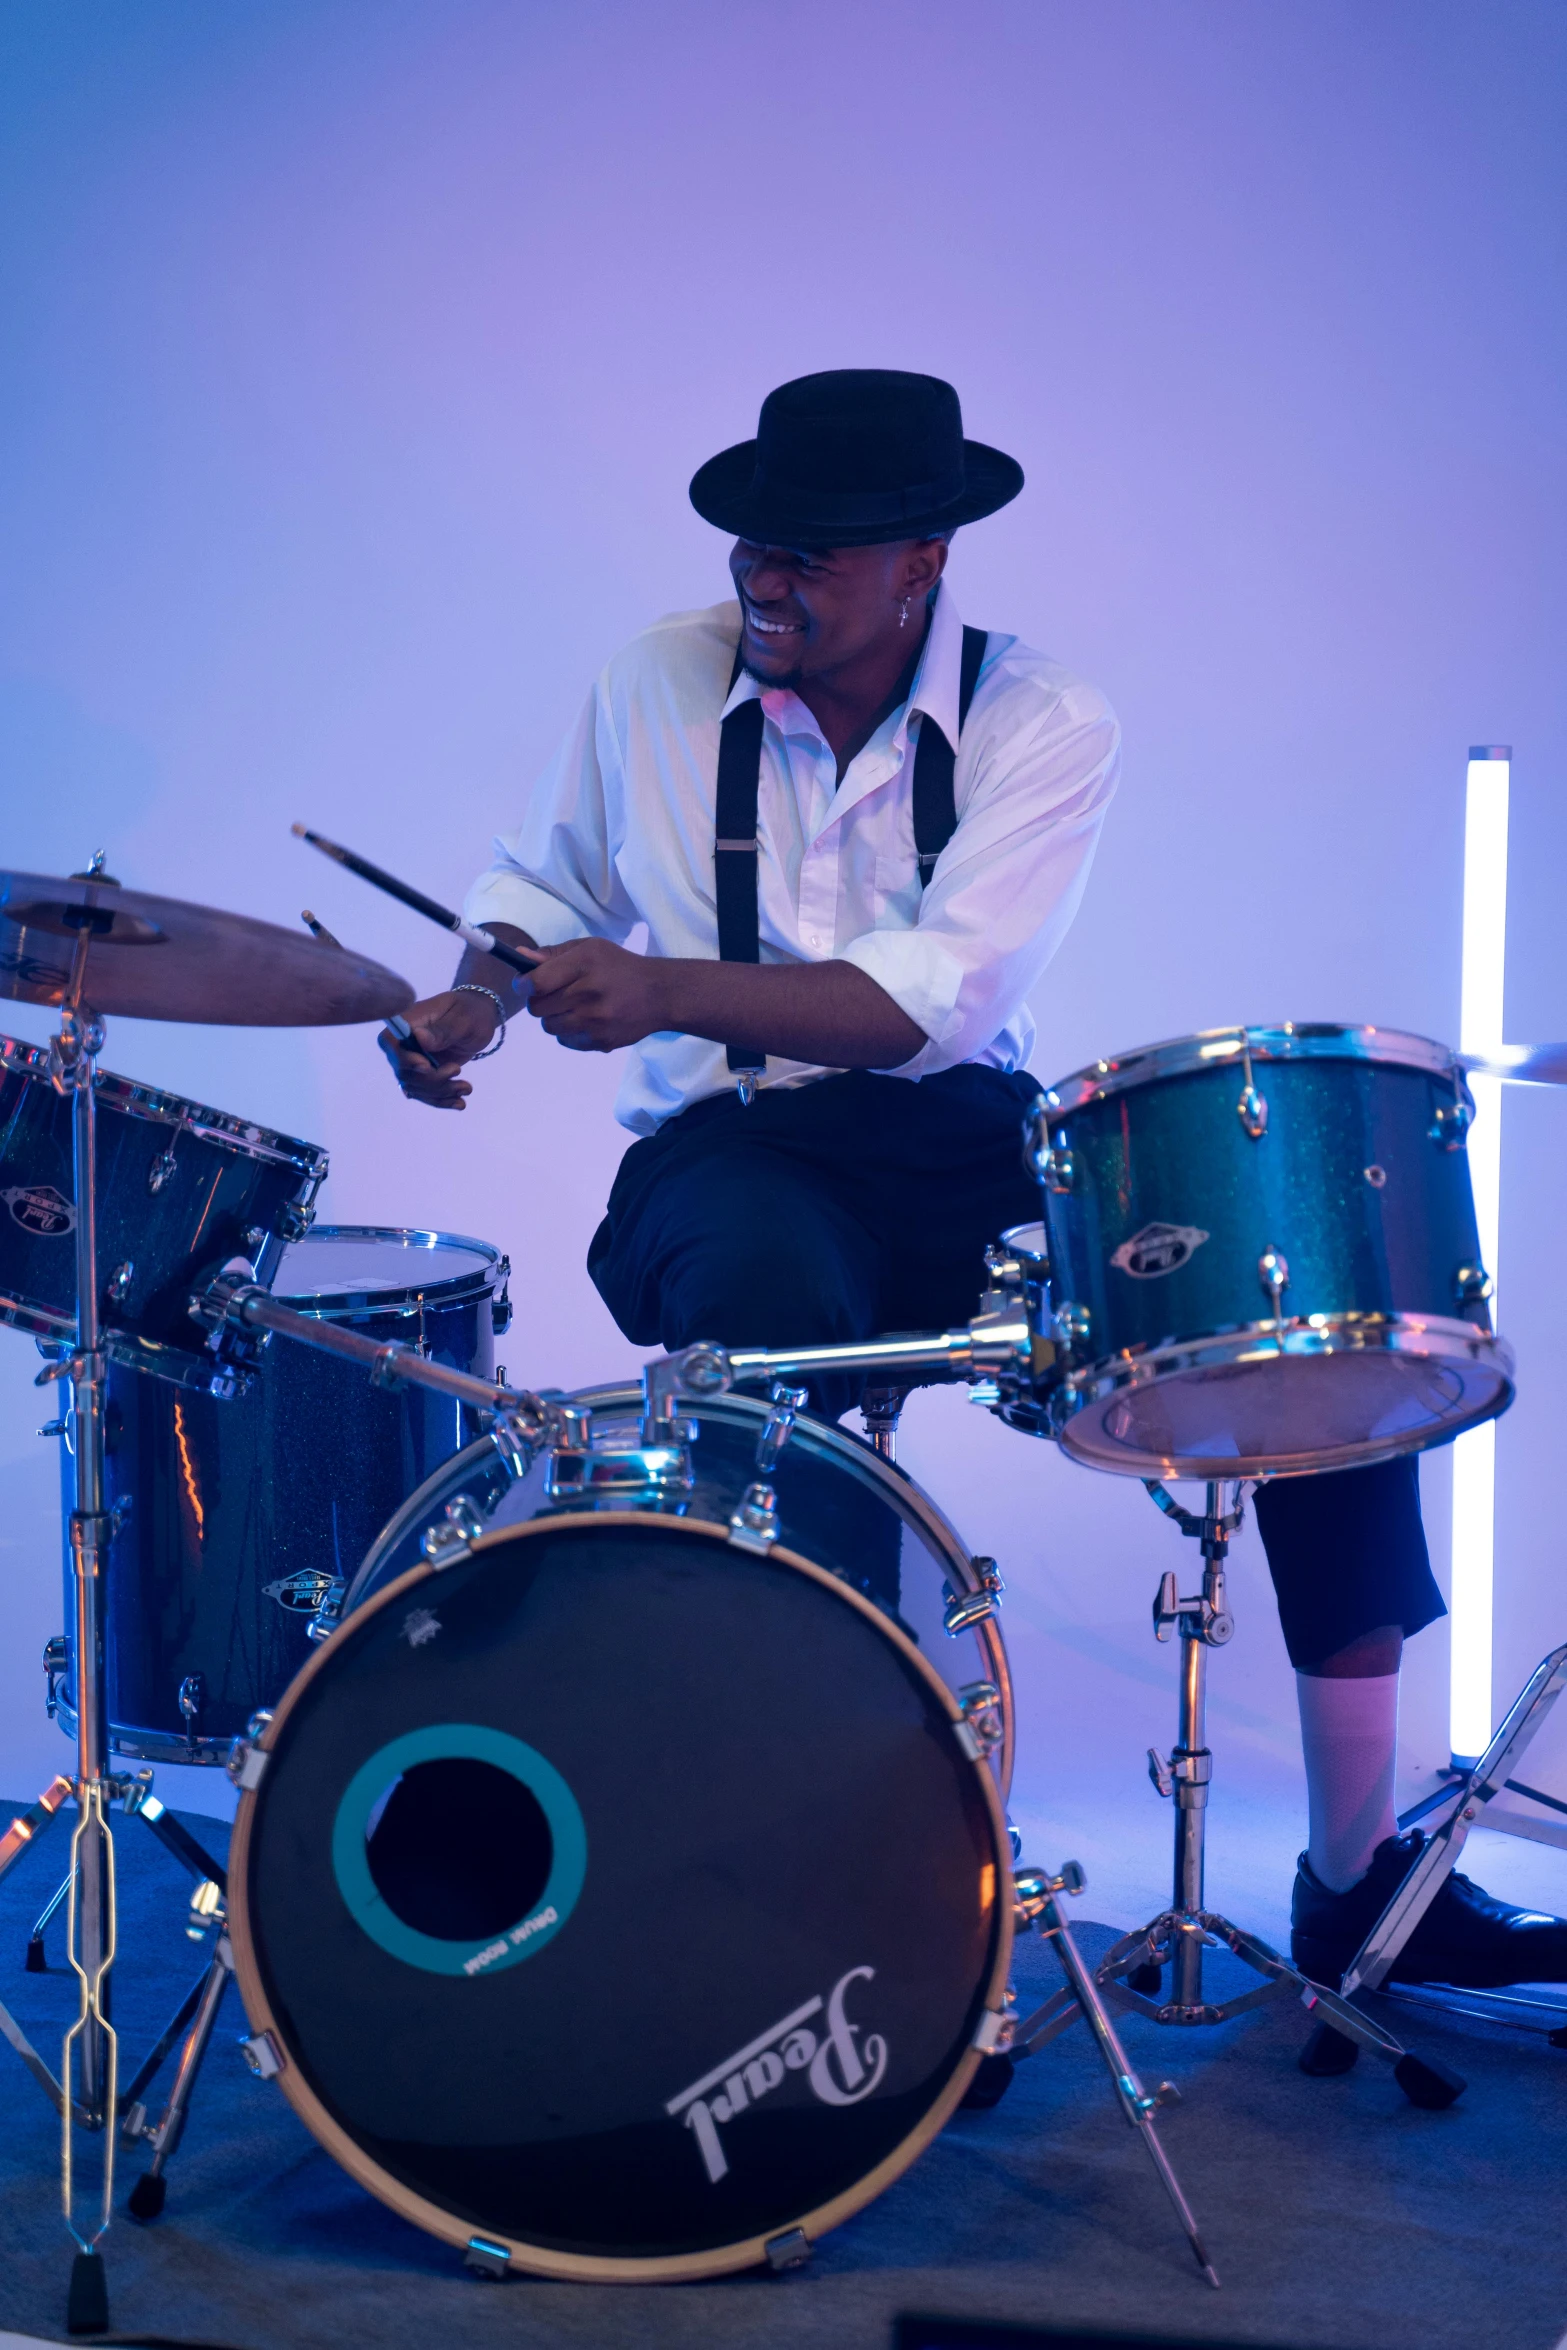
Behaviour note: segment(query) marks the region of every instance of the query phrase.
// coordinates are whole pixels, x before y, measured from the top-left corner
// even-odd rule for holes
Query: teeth
[[[786,633],[800,633],[798,624],[786,624],[772,622],[762,619],[755,609],[747,605],[747,624],[759,633],[781,634]]]

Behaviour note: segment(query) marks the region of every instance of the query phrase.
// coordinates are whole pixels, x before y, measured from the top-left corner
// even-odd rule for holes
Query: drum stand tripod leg
[[[138,2091],[150,2078],[184,2019],[194,2015],[181,2053],[167,2105],[156,2124],[148,2123],[144,2107],[138,2102],[130,2104],[120,2127],[126,2143],[142,2140],[154,2150],[152,2163],[133,2189],[126,2208],[141,2221],[153,2218],[162,2210],[166,2193],[165,2167],[180,2142],[195,2081],[209,2045],[224,1992],[233,1973],[232,1952],[226,1933],[221,1934],[204,1979],[196,1986],[132,2089]]]
[[[1240,1485],[1209,1482],[1205,1513],[1186,1512],[1156,1481],[1145,1481],[1157,1505],[1185,1534],[1199,1539],[1205,1564],[1201,1593],[1183,1600],[1174,1573],[1163,1576],[1153,1609],[1155,1636],[1162,1641],[1177,1626],[1182,1649],[1178,1739],[1168,1760],[1151,1751],[1149,1772],[1162,1795],[1173,1796],[1176,1808],[1172,1905],[1147,1926],[1119,1939],[1099,1962],[1095,1981],[1117,2002],[1162,2023],[1192,2026],[1218,2024],[1293,1989],[1322,2024],[1387,2060],[1410,2101],[1434,2110],[1451,2104],[1467,2085],[1456,2072],[1406,2051],[1397,2039],[1333,1991],[1314,1983],[1265,1942],[1205,1907],[1205,1824],[1213,1758],[1205,1740],[1207,1650],[1227,1644],[1235,1628],[1225,1600],[1224,1574],[1228,1545],[1243,1516]],[[1203,1954],[1214,1946],[1225,1946],[1261,1979],[1253,1988],[1216,2003],[1205,1996]],[[1158,1998],[1165,1966],[1170,1970],[1168,1997]]]
[[[1019,2053],[1030,2053],[1081,2015],[1088,2025],[1126,2120],[1139,2132],[1199,2266],[1211,2287],[1220,2286],[1193,2215],[1159,2138],[1152,2116],[1161,2105],[1175,2102],[1178,2092],[1166,2081],[1153,2094],[1146,2091],[1133,2068],[1092,1975],[1078,1950],[1061,1906],[1061,1894],[1081,1892],[1085,1881],[1076,1863],[1069,1863],[1057,1878],[1030,1871],[1014,1879],[1020,1920],[1038,1921],[1040,1931],[1052,1944],[1067,1981],[1063,1990],[1017,2030]]]

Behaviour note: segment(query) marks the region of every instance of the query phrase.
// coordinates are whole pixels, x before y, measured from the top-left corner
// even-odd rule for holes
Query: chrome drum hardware
[[[107,1611],[107,1667],[112,1749],[144,1760],[220,1763],[252,1712],[276,1700],[311,1652],[310,1627],[335,1590],[339,1593],[380,1526],[418,1482],[473,1439],[483,1422],[470,1407],[420,1386],[376,1387],[357,1364],[301,1345],[267,1344],[246,1392],[226,1402],[110,1364],[106,1492],[113,1520]],[[486,1243],[428,1231],[320,1225],[280,1250],[275,1301],[326,1325],[378,1341],[401,1340],[432,1361],[489,1376],[496,1333],[508,1319],[506,1259]],[[75,1678],[68,1672],[58,1706],[70,1720]]]
[[[957,1698],[966,1685],[993,1683],[1002,1731],[991,1764],[1003,1797],[1010,1782],[1014,1739],[1010,1671],[998,1614],[1002,1585],[994,1560],[971,1557],[951,1523],[910,1479],[885,1466],[866,1445],[799,1409],[786,1388],[770,1401],[732,1392],[691,1399],[678,1426],[685,1443],[650,1447],[644,1443],[644,1392],[629,1383],[585,1390],[561,1400],[567,1447],[521,1454],[500,1426],[445,1464],[390,1518],[322,1629],[325,1634],[421,1559],[427,1537],[442,1541],[453,1504],[466,1504],[491,1532],[548,1515],[634,1509],[702,1521],[727,1531],[764,1466],[777,1517],[776,1541],[810,1559],[871,1601],[908,1637]]]
[[[1042,1222],[1005,1235],[1037,1336],[1061,1351],[1032,1398],[999,1397],[1002,1414],[1091,1466],[1145,1477],[1238,1478],[1364,1465],[1440,1442],[1506,1409],[1513,1396],[1512,1350],[1492,1331],[1464,1143],[1473,1107],[1459,1062],[1439,1043],[1382,1029],[1292,1024],[1200,1034],[1092,1066],[1040,1096],[1024,1151],[1040,1183]]]

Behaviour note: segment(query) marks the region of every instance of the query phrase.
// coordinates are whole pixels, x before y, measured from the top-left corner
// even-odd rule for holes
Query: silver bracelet
[[[472,992],[484,995],[494,1004],[500,1021],[500,1027],[495,1039],[480,1052],[472,1056],[473,1062],[491,1056],[500,1050],[505,1040],[507,1014],[502,1001],[492,989],[475,983],[459,982],[454,985],[452,992]]]

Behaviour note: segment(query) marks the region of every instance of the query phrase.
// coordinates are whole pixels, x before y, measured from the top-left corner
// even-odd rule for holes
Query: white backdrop
[[[1107,688],[1126,722],[1126,776],[1080,921],[1036,1001],[1039,1074],[1194,1027],[1278,1017],[1367,1019],[1450,1037],[1456,1028],[1462,777],[1470,741],[1516,745],[1510,1024],[1514,1036],[1567,1031],[1558,883],[1567,842],[1563,792],[1563,16],[1551,2],[1152,0],[799,1],[781,18],[707,4],[491,0],[147,0],[132,12],[58,0],[1,26],[5,578],[0,583],[0,773],[9,861],[64,872],[102,845],[122,880],[292,922],[303,905],[428,990],[450,969],[443,942],[289,840],[297,815],[457,899],[611,648],[655,614],[724,593],[724,547],[685,504],[696,462],[748,431],[771,383],[826,364],[901,364],[951,375],[973,431],[1022,457],[1026,495],[957,543],[951,576],[966,617],[1021,633]],[[231,1033],[119,1023],[107,1062],[329,1145],[328,1215],[441,1225],[501,1242],[514,1261],[513,1375],[559,1384],[614,1374],[632,1360],[580,1268],[623,1139],[608,1118],[617,1073],[519,1032],[458,1121],[401,1103],[366,1033]],[[1185,1554],[1136,1488],[1089,1476],[945,1395],[912,1406],[906,1456],[978,1547],[1002,1557],[1023,1694],[1022,1809],[1112,1873],[1162,1825],[1138,1758],[1171,1731],[1173,1663],[1146,1631],[1153,1583]],[[1554,1177],[1567,1101],[1535,1094],[1509,1101],[1501,1314],[1520,1351],[1522,1399],[1501,1433],[1498,1693],[1561,1635],[1552,1429],[1567,1407]],[[59,1623],[53,1466],[26,1341],[0,1339],[1,1785],[29,1789],[65,1751],[41,1717],[38,1648]],[[1291,1691],[1259,1552],[1239,1550],[1237,1643],[1216,1664],[1224,1835],[1288,1859],[1299,1797]],[[1405,1736],[1411,1776],[1445,1754],[1445,1630],[1412,1651]],[[1447,1472],[1426,1474],[1432,1535],[1444,1546]]]

